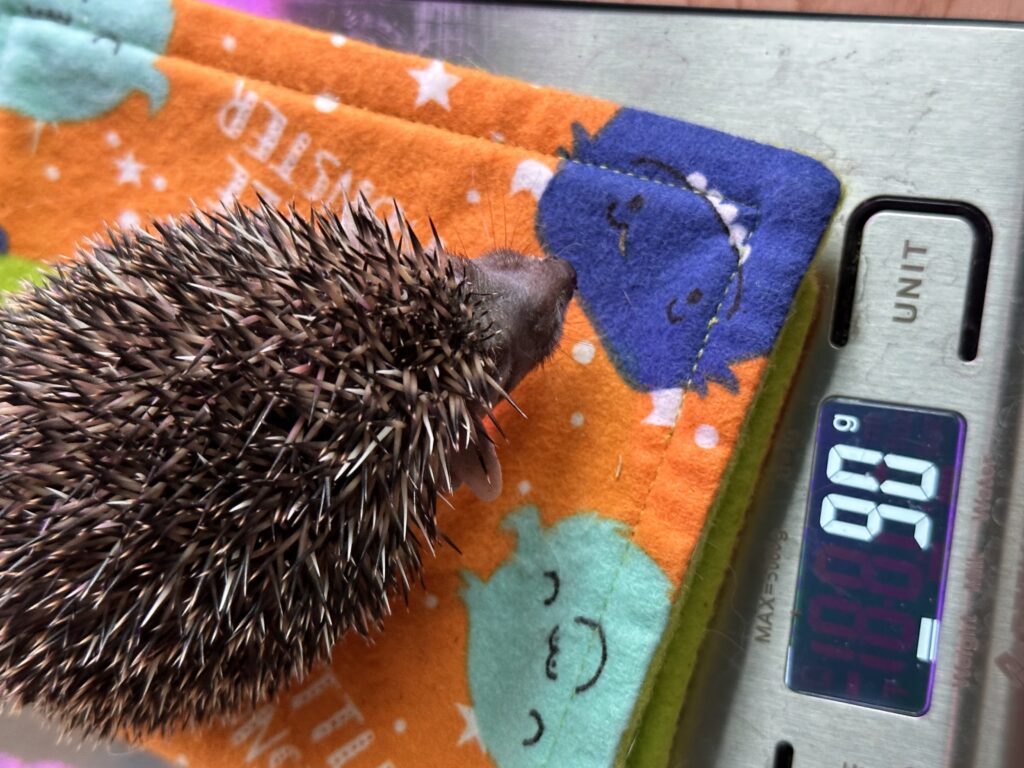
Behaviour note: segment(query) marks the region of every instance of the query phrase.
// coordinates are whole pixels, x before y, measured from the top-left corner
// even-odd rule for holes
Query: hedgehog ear
[[[457,447],[451,461],[452,486],[457,489],[464,482],[479,499],[485,501],[492,501],[500,495],[502,487],[502,476],[500,464],[497,458],[494,443],[484,435],[478,443],[467,448]]]

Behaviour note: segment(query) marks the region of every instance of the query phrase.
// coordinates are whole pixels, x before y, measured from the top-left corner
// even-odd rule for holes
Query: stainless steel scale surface
[[[1024,27],[996,24],[849,19],[598,6],[381,0],[297,0],[282,4],[291,19],[391,46],[618,101],[810,154],[827,163],[843,182],[846,194],[818,265],[826,286],[822,315],[789,402],[690,691],[674,748],[673,765],[706,768],[1007,768],[1024,764],[1024,412],[1024,259],[1021,224],[1024,213]],[[805,524],[818,525],[818,507],[808,508],[819,406],[832,395],[960,414],[966,427],[940,616],[922,619],[916,657],[934,671],[926,712],[906,714],[797,692],[786,684],[790,633]],[[59,756],[81,766],[148,765],[148,758],[112,759],[107,753],[67,752],[29,741],[34,725],[23,719],[0,721],[0,753],[23,743],[26,757]],[[890,503],[884,525],[905,525]],[[861,536],[848,515],[844,535]]]

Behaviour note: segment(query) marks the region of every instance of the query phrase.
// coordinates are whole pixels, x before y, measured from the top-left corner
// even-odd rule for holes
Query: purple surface
[[[212,4],[264,17],[281,18],[286,17],[286,3],[282,0],[204,0]],[[0,768],[5,768],[1,763]]]
[[[16,757],[6,754],[0,753],[0,768],[73,768],[73,766],[63,762],[48,760],[26,762]]]

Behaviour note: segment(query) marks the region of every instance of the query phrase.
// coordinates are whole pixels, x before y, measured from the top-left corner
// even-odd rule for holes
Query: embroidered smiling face
[[[108,112],[136,89],[147,96],[152,112],[160,108],[168,95],[168,79],[153,66],[157,56],[164,51],[174,22],[170,0],[80,0],[0,0],[0,47],[5,65],[0,70],[0,107],[7,107],[46,123],[87,119]]]
[[[468,573],[463,596],[470,616],[468,667],[471,693],[483,744],[500,767],[578,764],[582,753],[599,765],[610,761],[618,747],[618,738],[631,716],[634,700],[665,624],[669,606],[669,582],[654,562],[626,537],[623,525],[592,513],[575,515],[543,530],[537,508],[527,506],[506,518],[506,525],[517,532],[517,551],[485,582]]]
[[[671,135],[682,131],[677,122],[624,108],[595,136],[576,130],[573,149],[546,188],[538,207],[537,233],[546,250],[570,261],[578,273],[580,302],[599,333],[619,372],[628,383],[642,391],[689,387],[705,393],[708,380],[735,387],[731,363],[763,353],[771,344],[771,333],[751,333],[750,322],[764,323],[756,314],[759,299],[750,295],[751,289],[772,292],[774,283],[755,283],[760,266],[751,258],[753,235],[760,223],[760,211],[716,188],[710,161],[696,168],[686,156],[697,146],[691,136]],[[728,328],[726,343],[707,343]],[[735,170],[719,172],[719,181],[729,181]]]

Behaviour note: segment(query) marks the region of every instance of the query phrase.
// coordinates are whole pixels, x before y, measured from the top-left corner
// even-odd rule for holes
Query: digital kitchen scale
[[[1024,27],[1002,24],[838,18],[565,4],[458,3],[397,0],[297,0],[280,4],[288,18],[382,44],[613,100],[809,154],[825,162],[843,182],[846,194],[817,264],[825,286],[821,317],[793,388],[686,701],[674,749],[672,766],[708,768],[1005,768],[1024,764],[1024,488],[1022,446],[1024,372]],[[149,758],[73,751],[65,758],[79,766],[150,765]],[[23,718],[0,723],[0,746],[32,732]],[[64,754],[39,744],[35,758]]]

